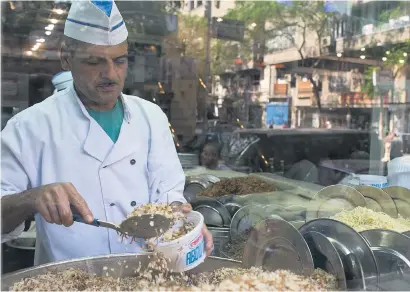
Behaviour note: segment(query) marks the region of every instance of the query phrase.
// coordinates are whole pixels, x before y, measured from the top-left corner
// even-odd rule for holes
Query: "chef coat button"
[[[110,203],[110,206],[115,206],[115,203]]]
[[[136,206],[136,201],[131,201],[131,205],[132,207]]]
[[[133,165],[137,162],[136,161],[135,159],[131,159],[130,162],[131,165]]]

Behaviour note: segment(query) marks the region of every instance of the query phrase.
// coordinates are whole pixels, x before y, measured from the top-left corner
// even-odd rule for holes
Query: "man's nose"
[[[115,80],[117,76],[116,68],[115,63],[111,60],[107,60],[105,64],[105,68],[104,69],[101,73],[102,73],[102,77],[105,78],[112,80]]]

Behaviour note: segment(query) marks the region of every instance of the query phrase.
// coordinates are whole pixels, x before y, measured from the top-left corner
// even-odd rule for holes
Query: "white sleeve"
[[[186,203],[183,193],[185,185],[185,176],[179,159],[175,147],[171,131],[169,129],[167,116],[161,111],[160,115],[156,120],[155,124],[152,128],[151,133],[151,147],[148,159],[149,183],[151,195],[151,202],[166,202],[170,203],[175,202],[179,202]]]
[[[28,173],[32,172],[35,168],[32,163],[30,147],[34,148],[34,144],[31,144],[30,137],[25,136],[24,131],[20,125],[16,117],[11,119],[1,133],[1,196],[11,195],[25,191],[29,188],[30,184]],[[2,243],[18,237],[24,231],[24,222],[8,234],[2,234]]]

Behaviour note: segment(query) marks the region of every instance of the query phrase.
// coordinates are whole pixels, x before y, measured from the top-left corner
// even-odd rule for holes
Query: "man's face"
[[[218,160],[218,154],[216,149],[212,146],[206,145],[208,146],[205,146],[203,151],[201,154],[201,162],[205,167],[209,168],[217,166]]]
[[[68,66],[68,68],[63,68],[71,71],[76,89],[91,102],[100,105],[112,105],[117,99],[123,89],[128,67],[128,44],[126,42],[113,46],[103,46],[88,44],[82,44],[77,47],[75,51],[62,61],[64,66]]]

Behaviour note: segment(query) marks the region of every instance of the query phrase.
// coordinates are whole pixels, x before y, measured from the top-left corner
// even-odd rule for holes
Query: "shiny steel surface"
[[[198,211],[204,216],[205,224],[210,226],[221,227],[226,227],[230,225],[231,221],[231,217],[228,211],[224,205],[215,199],[201,196],[195,200],[191,202],[192,207],[194,211]]]
[[[367,208],[377,212],[383,212],[392,217],[397,219],[398,214],[396,206],[393,200],[386,192],[381,189],[371,186],[366,186],[362,185],[360,186],[356,186],[356,189],[364,196],[366,200],[366,204]]]
[[[374,230],[370,230],[362,231],[361,234],[367,241],[371,247],[378,263],[380,274],[393,274],[400,275],[400,279],[404,273],[410,273],[410,238],[400,233],[394,231],[381,229],[376,229]]]
[[[149,257],[150,253],[140,253],[138,254],[122,254],[85,258],[43,265],[9,274],[2,276],[2,291],[8,290],[14,283],[28,277],[30,277],[45,273],[48,271],[63,271],[72,268],[77,268],[92,274],[101,275],[105,275],[108,273],[109,276],[118,277],[129,277],[135,275],[135,268],[141,263],[142,267],[146,267],[149,262]],[[241,267],[241,263],[236,261],[224,259],[216,257],[210,257],[197,267],[191,270],[190,273],[198,273],[212,271],[219,268],[226,267],[237,268]]]
[[[379,275],[378,268],[375,257],[370,247],[365,239],[353,229],[345,224],[335,220],[322,218],[308,222],[298,230],[303,234],[312,231],[320,233],[327,237],[336,249],[342,261],[345,270],[346,282],[349,290],[376,290],[379,283]]]
[[[410,190],[407,189],[403,187],[397,186],[391,186],[389,187],[383,188],[383,189],[393,200],[397,208],[399,214],[404,217],[406,218],[410,218]]]
[[[121,233],[123,233],[129,236],[141,238],[152,238],[162,234],[170,228],[171,222],[169,219],[162,215],[156,214],[145,214],[147,215],[134,216],[127,218],[119,225]]]
[[[213,184],[204,177],[202,176],[187,176],[186,179],[184,191],[184,197],[188,200],[186,201],[190,202],[196,198],[198,194],[211,185]]]
[[[243,204],[241,204],[235,200],[235,199],[237,195],[233,194],[227,194],[229,195],[224,195],[220,197],[216,198],[216,200],[217,200],[223,204],[227,209],[232,218],[233,217],[239,209],[243,207]]]
[[[344,267],[341,259],[336,249],[326,236],[320,233],[314,231],[310,231],[302,234],[309,247],[310,251],[311,251],[315,268],[319,268],[335,276],[337,280],[338,288],[344,292],[347,288],[346,279],[344,271]]]
[[[313,220],[317,218],[326,218],[344,210],[349,210],[354,208],[358,206],[365,207],[366,205],[366,201],[363,195],[353,187],[342,185],[332,185],[324,188],[315,195],[312,199],[308,207],[306,217],[306,221]]]
[[[262,221],[268,217],[262,205],[248,205],[239,209],[233,217],[230,226],[231,240],[235,242],[235,241],[243,239],[248,231],[257,224]]]
[[[257,224],[255,228],[251,231],[250,236],[245,246],[243,259],[243,263],[245,267],[259,266],[265,269],[274,271],[280,269],[289,270],[297,274],[309,276],[314,272],[314,266],[312,256],[308,246],[306,242],[296,228],[284,220],[269,218]]]

